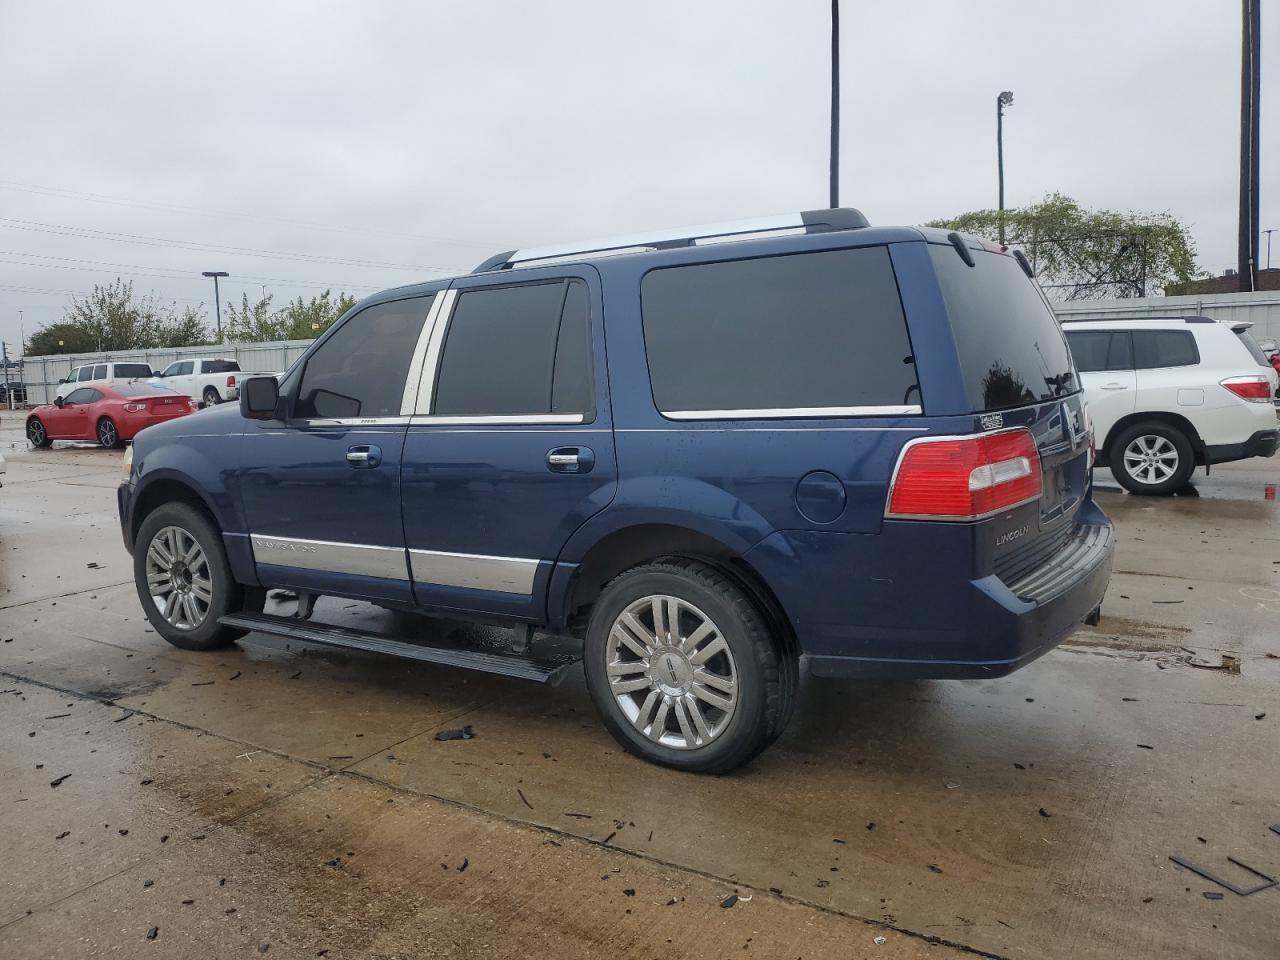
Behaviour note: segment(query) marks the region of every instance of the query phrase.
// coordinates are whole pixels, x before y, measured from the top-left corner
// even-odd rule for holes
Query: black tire
[[[51,446],[52,441],[47,434],[47,430],[39,419],[33,416],[28,419],[26,426],[26,433],[28,441],[33,448],[47,448]]]
[[[584,641],[584,663],[588,690],[607,729],[629,753],[658,764],[690,772],[726,773],[750,761],[783,731],[794,698],[798,671],[785,654],[783,639],[770,616],[735,577],[712,565],[692,559],[666,558],[628,570],[606,585],[593,608]],[[672,718],[676,708],[663,709],[663,701],[674,705],[682,695],[668,696],[657,686],[624,694],[642,715],[649,695],[659,698],[646,728],[653,732],[658,715],[670,737],[685,740],[685,746],[658,743],[628,716],[611,686],[609,638],[616,620],[632,607],[654,596],[674,597],[683,604],[681,617],[704,615],[716,628],[709,636],[719,636],[727,644],[726,669],[736,677],[736,704],[731,712],[713,709],[724,725],[704,744],[689,745],[682,731],[684,721],[693,722],[687,705],[680,717]],[[627,675],[637,680],[650,674],[635,667]],[[636,659],[628,664],[648,663],[654,658]],[[671,683],[677,683],[677,672],[671,671]]]
[[[113,420],[108,417],[103,417],[97,422],[96,431],[99,444],[108,449],[117,449],[124,446],[124,442],[120,437],[119,431]]]
[[[212,386],[207,386],[203,392],[203,401],[206,407],[220,404],[222,399],[217,389]]]
[[[221,616],[246,609],[246,601],[251,602],[262,591],[248,591],[233,579],[220,534],[205,514],[184,503],[169,503],[156,508],[143,519],[135,541],[133,554],[135,585],[146,616],[159,635],[175,646],[190,650],[210,650],[225,646],[244,635],[245,631],[226,627],[217,622]],[[211,597],[206,614],[193,628],[176,625],[167,620],[149,590],[147,580],[147,557],[156,535],[167,528],[178,528],[198,543],[203,553]]]
[[[1145,421],[1128,426],[1115,437],[1109,453],[1109,462],[1116,480],[1128,491],[1136,495],[1164,496],[1174,493],[1185,487],[1195,467],[1195,456],[1191,441],[1180,429],[1162,421]],[[1143,456],[1150,451],[1153,460],[1135,459]]]

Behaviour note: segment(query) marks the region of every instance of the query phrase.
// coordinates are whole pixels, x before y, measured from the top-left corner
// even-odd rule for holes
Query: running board
[[[223,625],[338,648],[375,653],[557,685],[580,658],[566,654],[549,658],[539,658],[523,655],[496,653],[453,646],[435,646],[393,639],[385,636],[288,617],[251,613],[236,613],[221,617],[218,622]]]

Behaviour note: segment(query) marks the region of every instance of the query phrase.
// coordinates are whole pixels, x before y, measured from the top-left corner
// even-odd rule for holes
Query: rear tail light
[[[1230,378],[1220,381],[1222,386],[1240,398],[1252,402],[1270,402],[1272,398],[1270,383],[1267,378],[1259,376],[1244,376]]]
[[[236,383],[236,377],[233,375],[227,377],[226,384],[227,387],[235,387]]]
[[[1041,496],[1042,482],[1040,460],[1032,434],[1023,428],[965,437],[923,438],[911,441],[904,447],[891,487],[886,516],[949,520],[974,520],[1037,499]]]
[[[147,404],[144,402],[135,402],[133,403],[127,403],[124,405],[124,409],[129,412],[141,412],[147,410]]]
[[[200,410],[200,403],[192,398],[188,400],[191,411],[192,410]]]

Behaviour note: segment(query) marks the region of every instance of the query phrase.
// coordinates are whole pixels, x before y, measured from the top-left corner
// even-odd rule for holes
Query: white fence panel
[[[1254,324],[1252,332],[1256,339],[1280,339],[1280,294],[1272,290],[1253,293],[1238,293],[1078,301],[1055,303],[1054,308],[1060,319],[1169,317],[1201,315],[1220,321],[1248,321]]]

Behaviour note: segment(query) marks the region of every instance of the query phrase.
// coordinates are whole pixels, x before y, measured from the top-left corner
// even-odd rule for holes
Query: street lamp
[[[1014,97],[1011,91],[1006,90],[999,93],[997,100],[997,142],[998,164],[998,235],[1001,246],[1005,246],[1004,187],[1003,142],[1002,134],[1003,116],[1004,108],[1013,104]]]
[[[228,277],[228,273],[224,271],[203,271],[202,276],[213,279],[215,290],[215,309],[218,338],[222,341],[222,330],[220,312],[220,300],[218,283],[218,279]]]
[[[1271,270],[1271,235],[1277,231],[1277,228],[1271,228],[1261,231],[1266,235],[1267,241],[1266,269]]]

